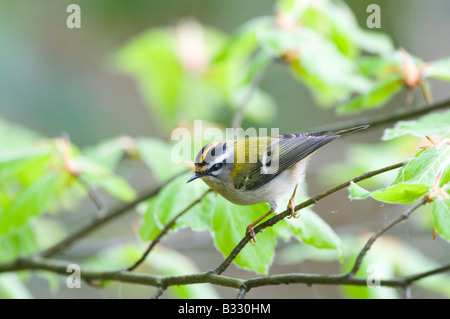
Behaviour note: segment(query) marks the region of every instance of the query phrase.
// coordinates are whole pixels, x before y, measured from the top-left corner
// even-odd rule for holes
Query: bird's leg
[[[256,242],[256,235],[254,231],[254,227],[261,221],[274,211],[273,210],[273,208],[266,213],[255,221],[247,226],[246,230],[246,234],[250,234],[251,236],[250,242],[253,244],[257,243]]]
[[[298,213],[295,210],[295,196],[298,185],[298,182],[295,187],[294,191],[289,201],[288,207],[286,208],[291,210],[291,214],[289,218],[293,217],[296,218],[298,217]]]

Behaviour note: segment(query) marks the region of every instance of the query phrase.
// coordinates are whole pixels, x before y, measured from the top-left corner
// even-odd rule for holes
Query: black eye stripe
[[[217,163],[211,166],[212,167],[208,170],[212,171],[215,171],[221,168],[225,163],[226,162],[220,162],[222,163]]]

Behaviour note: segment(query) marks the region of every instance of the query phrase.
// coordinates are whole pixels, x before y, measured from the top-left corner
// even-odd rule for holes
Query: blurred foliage
[[[359,27],[353,14],[344,2],[334,1],[309,2],[309,1],[278,1],[276,8],[276,15],[256,18],[246,23],[229,36],[191,20],[181,21],[175,28],[150,30],[136,37],[119,52],[116,60],[118,69],[136,78],[150,107],[168,127],[198,118],[209,119],[223,124],[223,112],[216,113],[223,106],[228,106],[231,113],[242,100],[242,92],[256,75],[265,68],[271,59],[282,61],[302,84],[308,87],[320,106],[335,106],[339,114],[356,112],[385,105],[394,95],[404,88],[413,92],[419,86],[428,102],[433,100],[428,78],[450,81],[450,64],[446,58],[426,63],[402,49],[396,50],[388,36],[378,32],[368,31]],[[257,124],[266,123],[273,117],[275,110],[274,103],[268,94],[258,89],[250,101],[246,115]]]
[[[142,93],[148,104],[165,125],[161,128],[171,128],[175,125],[191,121],[199,118],[219,121],[224,105],[232,110],[237,108],[244,89],[248,86],[253,74],[268,62],[267,56],[252,55],[257,46],[255,39],[255,31],[249,27],[239,31],[232,37],[212,28],[203,26],[194,20],[183,20],[174,28],[150,30],[135,38],[118,53],[116,62],[119,69],[134,76],[138,80]],[[251,99],[248,111],[255,121],[269,120],[274,113],[274,105],[272,99],[266,94],[258,90]]]
[[[402,298],[397,289],[379,286],[379,279],[392,279],[399,276],[404,276],[413,275],[433,269],[440,265],[434,261],[417,249],[395,237],[389,236],[384,236],[377,240],[366,255],[356,276],[368,279],[368,287],[356,286],[344,286],[340,289],[347,298],[369,299],[382,298]],[[293,245],[285,248],[280,251],[280,259],[282,264],[297,264],[309,260],[313,260],[321,262],[332,262],[337,260],[337,256],[333,251],[327,250],[318,250],[310,246],[298,245]],[[371,235],[366,233],[358,236],[353,236],[347,235],[342,237],[343,246],[347,254],[346,260],[340,265],[342,273],[348,273],[353,266],[355,261],[363,246],[364,246]],[[450,298],[450,276],[445,274],[440,274],[435,276],[422,279],[415,283],[421,288],[438,293]]]
[[[192,122],[198,119],[221,132],[229,125],[237,109],[243,106],[245,123],[260,126],[267,125],[276,114],[277,106],[270,93],[259,88],[259,79],[273,63],[279,63],[310,91],[320,107],[334,107],[338,114],[347,114],[383,106],[402,89],[413,93],[419,87],[428,103],[432,101],[429,79],[450,81],[450,58],[426,62],[402,49],[396,49],[387,35],[361,28],[347,5],[342,1],[278,0],[275,5],[274,14],[250,20],[229,34],[191,19],[186,19],[171,27],[149,29],[134,37],[114,54],[111,60],[117,70],[134,78],[151,113],[156,116],[161,130],[168,137],[172,131],[172,141],[145,137],[116,137],[81,150],[66,137],[48,139],[0,119],[0,262],[10,261],[22,254],[35,253],[56,243],[65,234],[60,224],[44,223],[43,215],[60,213],[64,209],[72,209],[99,189],[119,201],[132,201],[136,196],[136,191],[116,170],[123,158],[139,161],[148,167],[157,181],[163,182],[175,176],[155,197],[142,203],[138,208],[142,215],[139,236],[143,242],[152,241],[170,220],[207,190],[206,186],[199,182],[186,185],[188,174],[184,174],[200,147],[197,139],[185,139],[178,144],[173,141],[175,129],[180,129],[188,135],[194,133]],[[402,121],[384,132],[384,142],[368,145],[355,145],[349,154],[350,164],[337,163],[327,169],[326,173],[334,177],[336,170],[351,177],[399,161],[408,160],[392,183],[382,176],[366,186],[376,190],[369,191],[357,184],[351,184],[350,199],[374,198],[387,203],[410,203],[427,196],[431,203],[434,228],[444,239],[450,239],[450,208],[449,193],[450,171],[449,112],[423,116],[415,121]],[[342,239],[326,222],[310,209],[303,209],[298,219],[287,219],[259,234],[257,245],[247,245],[234,261],[237,266],[263,274],[267,274],[274,259],[277,240],[287,241],[294,238],[310,250],[303,255],[299,251],[291,255],[306,258],[341,261],[343,271],[349,268],[363,242],[361,238]],[[210,192],[204,200],[178,219],[169,234],[183,228],[210,232],[218,251],[227,256],[243,236],[247,225],[268,211],[267,204],[239,207]],[[367,255],[358,275],[368,276],[370,264],[378,264],[383,278],[428,270],[436,264],[406,244],[391,238],[382,238]],[[190,273],[199,271],[188,258],[167,248],[159,247],[146,262],[149,272],[164,275]],[[134,263],[142,249],[134,245],[121,245],[109,249],[86,261],[87,265],[104,269],[119,269]],[[1,274],[0,291],[3,297],[25,298],[32,297],[22,282],[26,276]],[[173,297],[198,298],[218,296],[210,286],[171,287]],[[397,297],[391,289],[380,288],[344,287],[344,295],[351,297]],[[448,276],[442,275],[422,280],[417,283],[425,288],[449,296]],[[423,149],[417,152],[417,144],[404,143],[407,134],[427,138],[431,144],[422,144]],[[298,193],[295,203],[299,203],[309,196]],[[178,147],[184,147],[185,154],[176,154]]]

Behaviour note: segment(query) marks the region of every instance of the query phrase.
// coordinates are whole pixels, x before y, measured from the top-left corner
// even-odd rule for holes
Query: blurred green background
[[[63,132],[68,133],[75,144],[83,146],[96,143],[103,139],[122,134],[160,136],[157,124],[142,100],[134,80],[115,71],[110,62],[111,55],[135,35],[149,28],[163,26],[172,26],[184,17],[195,17],[199,22],[230,33],[245,22],[255,17],[273,13],[273,1],[258,0],[238,1],[175,1],[78,1],[82,11],[82,29],[70,29],[66,28],[66,8],[70,1],[13,1],[1,0],[0,7],[1,30],[0,77],[1,116],[13,122],[24,125],[47,136],[58,136]],[[446,39],[450,24],[447,18],[450,11],[450,2],[436,0],[431,4],[424,1],[394,1],[377,1],[381,8],[382,25],[380,31],[390,34],[396,46],[400,46],[427,61],[447,56],[450,49],[450,44]],[[274,67],[263,80],[262,87],[273,95],[278,106],[278,113],[270,126],[282,128],[282,132],[305,131],[340,120],[330,110],[313,108],[314,102],[309,92],[295,81],[280,67]],[[347,1],[358,19],[361,26],[365,25],[367,5],[374,1]],[[435,100],[444,97],[446,92],[440,89],[438,83],[432,87]],[[397,105],[403,101],[396,99],[391,104]],[[303,115],[292,117],[292,112]],[[380,114],[379,109],[371,114]],[[382,112],[390,112],[388,107]]]
[[[115,0],[77,1],[81,8],[81,29],[67,29],[66,24],[66,7],[74,1],[48,0],[43,1],[21,0],[0,0],[0,117],[29,128],[45,136],[52,137],[67,133],[76,145],[85,146],[96,144],[105,139],[121,135],[165,137],[151,111],[147,108],[134,79],[116,71],[111,62],[112,55],[133,37],[148,28],[175,25],[181,18],[194,17],[201,23],[230,33],[247,21],[255,17],[274,13],[274,1],[261,0],[229,1],[211,0],[125,1]],[[418,0],[375,1],[381,6],[382,31],[390,35],[396,45],[427,61],[449,56],[450,2],[443,0],[429,2]],[[333,111],[316,107],[310,92],[296,81],[282,66],[276,66],[270,70],[261,83],[262,88],[272,95],[279,110],[268,127],[280,127],[281,132],[310,131],[319,126],[331,124],[351,117],[338,117]],[[349,203],[345,194],[333,196],[316,210],[336,230],[358,233],[390,220],[393,208],[383,207],[377,202]],[[222,257],[215,251],[206,234],[191,234],[185,230],[167,240],[167,245],[187,252],[202,270],[208,270],[220,263]],[[80,297],[134,297],[151,296],[153,288],[118,284],[112,288],[101,290],[88,287],[75,291],[62,290],[58,297],[73,297],[75,293]],[[380,128],[362,137],[355,136],[331,146],[322,152],[312,166],[312,174],[317,173],[325,164],[344,157],[344,150],[350,141],[378,141],[382,133]],[[100,241],[133,239],[137,216],[128,216],[93,235]],[[298,285],[283,287],[279,297],[338,297],[338,287],[318,287],[306,288]],[[335,272],[335,265],[307,262],[299,266],[276,265],[270,273],[281,273],[297,271],[320,273]],[[357,17],[360,26],[364,26],[368,14],[366,8],[372,1],[346,1]],[[35,296],[54,297],[43,280],[33,279],[31,287]],[[386,108],[365,112],[363,116],[377,115],[390,112],[404,101],[404,94],[393,99]],[[436,80],[433,84],[433,97],[437,101],[448,97],[448,86]],[[426,253],[431,257],[440,256],[447,247],[438,239]],[[412,238],[412,243],[418,248],[430,246],[430,233]],[[248,297],[270,298],[273,293],[270,287],[252,291]],[[128,171],[126,175],[135,185],[146,186],[145,176],[137,176]],[[96,254],[96,245],[87,247],[82,246],[76,253],[85,255]],[[311,179],[310,194],[322,190],[324,186]],[[252,274],[235,268],[228,274],[249,278]],[[236,292],[218,288],[222,296],[234,298]],[[395,231],[404,236],[410,236],[407,228],[400,227]],[[81,217],[73,215],[65,218],[76,223]],[[435,297],[420,290],[415,296]],[[374,210],[377,214],[360,213]],[[418,104],[424,103],[419,97]]]

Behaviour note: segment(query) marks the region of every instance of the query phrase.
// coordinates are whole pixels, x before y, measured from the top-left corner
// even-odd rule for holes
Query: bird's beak
[[[200,177],[204,176],[204,174],[197,172],[196,172],[188,179],[187,183],[188,183]]]

